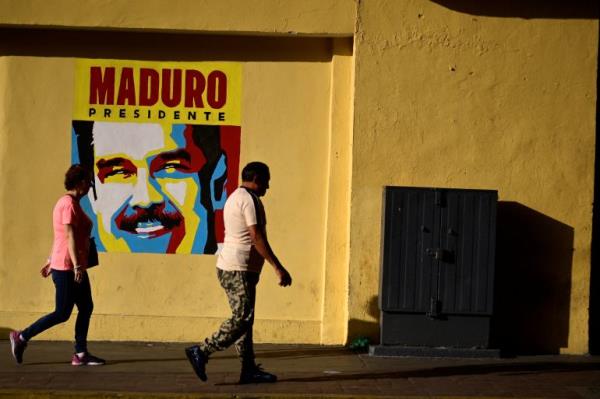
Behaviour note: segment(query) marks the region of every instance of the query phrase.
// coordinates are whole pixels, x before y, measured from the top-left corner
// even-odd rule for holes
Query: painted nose
[[[136,181],[134,185],[132,197],[130,201],[130,205],[145,208],[147,208],[154,204],[158,204],[164,201],[158,190],[153,185],[148,176],[148,170],[145,168],[139,168],[137,171]]]

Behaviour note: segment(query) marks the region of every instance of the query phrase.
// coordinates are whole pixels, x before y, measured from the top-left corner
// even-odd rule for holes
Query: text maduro
[[[217,110],[223,108],[227,102],[227,76],[223,71],[214,70],[206,74],[198,70],[190,69],[165,68],[158,70],[150,68],[143,68],[135,69],[131,67],[120,68],[120,75],[117,79],[116,67],[110,67],[90,66],[90,82],[89,105],[145,106],[149,107],[157,105],[172,108],[185,108],[198,109],[209,108]]]

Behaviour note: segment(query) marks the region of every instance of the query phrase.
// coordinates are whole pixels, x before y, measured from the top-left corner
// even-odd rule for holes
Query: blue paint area
[[[85,213],[89,217],[93,224],[91,235],[95,238],[96,245],[99,252],[106,252],[105,248],[99,237],[96,216],[92,209],[90,201],[88,196],[84,196],[80,201],[80,205]],[[81,163],[78,148],[77,141],[77,137],[73,128],[71,130],[71,164],[77,164]]]
[[[172,127],[171,136],[179,148],[184,148],[186,145],[185,134],[186,125],[182,124],[173,124]]]
[[[87,216],[92,222],[92,236],[96,241],[96,246],[99,252],[106,252],[106,249],[100,240],[98,233],[98,224],[96,220],[96,215],[92,209],[92,205],[88,196],[87,195],[79,201],[79,204]],[[79,148],[77,145],[77,136],[75,133],[75,129],[71,128],[71,166],[81,162],[79,155]]]
[[[207,222],[207,211],[205,207],[201,204],[200,200],[203,187],[201,187],[198,175],[195,175],[194,179],[199,189],[197,198],[198,198],[194,205],[194,212],[199,216],[200,220],[200,226],[198,226],[191,250],[191,253],[196,254],[203,254],[206,244],[208,236]]]
[[[78,150],[77,139],[74,128],[72,128],[71,131],[71,150],[72,148],[71,155],[71,165],[80,163],[79,151]]]
[[[215,188],[215,181],[220,178],[221,178],[227,174],[227,168],[224,155],[221,155],[221,158],[219,160],[211,178],[211,188],[212,186],[211,194],[211,198],[214,211],[218,209],[223,209],[227,196],[225,189],[223,190],[221,198],[218,201],[215,196],[216,189]]]
[[[83,210],[93,223],[91,235],[95,238],[96,245],[99,252],[106,252],[106,249],[100,238],[97,225],[98,223],[96,215],[93,211],[92,208],[89,197],[85,196],[80,200],[80,204]]]
[[[203,188],[200,183],[199,177],[196,173],[193,177],[194,182],[198,188],[197,200],[195,201],[193,210],[200,217],[200,226],[198,226],[191,249],[191,253],[196,254],[204,254],[204,250],[208,238],[207,223],[206,225],[207,215],[207,211],[200,201],[202,190]],[[185,131],[187,127],[185,124],[173,124],[172,129],[171,136],[177,145],[178,148],[185,148],[187,144],[185,136]],[[169,175],[172,178],[189,178],[191,175],[183,173],[176,172]],[[186,227],[186,231],[190,231],[193,229]]]
[[[147,253],[166,253],[167,248],[172,235],[172,233],[170,233],[157,237],[151,239],[147,238],[141,238],[134,234],[129,233],[120,231],[119,236],[123,238],[126,242],[132,252]]]

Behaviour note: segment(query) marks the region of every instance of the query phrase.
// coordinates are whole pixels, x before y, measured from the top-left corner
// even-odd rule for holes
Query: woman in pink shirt
[[[89,239],[92,227],[92,223],[80,206],[79,201],[90,189],[92,177],[91,173],[80,165],[72,165],[65,174],[65,180],[64,184],[67,191],[57,202],[53,211],[53,222],[54,238],[51,256],[41,270],[42,277],[46,277],[51,274],[56,290],[56,302],[54,312],[44,316],[22,331],[14,331],[10,332],[11,350],[16,362],[21,364],[24,351],[30,339],[57,324],[65,322],[70,318],[74,305],[78,307],[78,314],[75,326],[75,352],[72,357],[71,363],[75,366],[86,365],[104,365],[105,361],[90,354],[87,349],[87,336],[90,318],[93,310],[93,304],[89,279],[86,271],[89,246]]]

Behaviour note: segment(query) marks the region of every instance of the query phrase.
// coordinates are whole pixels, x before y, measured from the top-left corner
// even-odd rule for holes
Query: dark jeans
[[[21,332],[23,338],[27,341],[46,330],[60,323],[66,322],[70,318],[74,305],[77,305],[78,313],[75,328],[75,352],[87,352],[87,336],[90,318],[93,310],[93,304],[90,285],[87,272],[83,274],[83,279],[79,284],[74,281],[74,271],[64,271],[52,270],[52,277],[56,290],[55,311],[39,319],[30,326]]]

